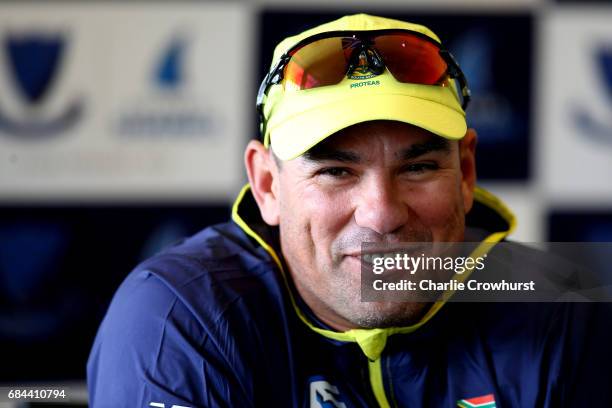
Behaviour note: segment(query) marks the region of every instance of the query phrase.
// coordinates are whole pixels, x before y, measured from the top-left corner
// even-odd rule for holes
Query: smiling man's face
[[[398,122],[376,121],[355,125],[339,132],[292,161],[286,161],[272,173],[282,252],[293,281],[300,295],[319,318],[338,330],[360,327],[383,327],[404,325],[418,321],[426,307],[424,303],[360,302],[361,263],[360,254],[362,242],[386,244],[405,242],[454,242],[464,240],[465,214],[471,207],[475,175],[474,162],[475,135],[470,131],[460,142],[446,140],[419,128]]]

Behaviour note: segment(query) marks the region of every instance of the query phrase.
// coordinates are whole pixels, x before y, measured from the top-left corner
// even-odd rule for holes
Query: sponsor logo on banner
[[[9,113],[0,106],[0,133],[25,139],[33,139],[60,134],[73,126],[83,116],[83,102],[81,98],[74,98],[64,103],[62,110],[58,113],[50,113],[47,106],[50,92],[54,90],[60,70],[65,65],[64,61],[69,41],[63,34],[43,34],[39,32],[33,33],[5,34],[1,47],[4,54],[4,64],[1,68],[3,76],[12,82],[15,92],[22,97],[16,102],[20,105],[21,113]]]
[[[590,107],[584,104],[577,106],[572,109],[572,115],[575,126],[580,130],[580,135],[587,137],[594,141],[612,146],[612,115],[609,113],[612,112],[612,43],[608,44],[600,44],[592,54],[591,62],[595,65],[597,74],[599,74],[593,78],[597,85],[595,88],[602,94],[601,100],[604,100],[608,107],[605,111],[608,115],[595,113]]]
[[[189,39],[182,35],[175,35],[161,50],[156,60],[152,61],[150,72],[143,73],[148,83],[148,91],[132,102],[119,115],[116,125],[116,131],[120,136],[131,137],[186,136],[193,137],[209,136],[214,129],[216,123],[210,111],[201,106],[201,95],[195,95],[190,86],[190,75],[196,74],[188,70],[189,66],[187,62],[191,46]]]
[[[612,184],[609,177],[612,172],[612,95],[612,27],[610,23],[610,14],[592,10],[574,14],[568,10],[557,10],[546,19],[542,30],[544,42],[541,61],[543,72],[538,83],[540,90],[539,120],[543,123],[539,133],[539,145],[537,162],[542,176],[542,186],[553,201],[570,206],[594,205],[609,206],[612,201]]]

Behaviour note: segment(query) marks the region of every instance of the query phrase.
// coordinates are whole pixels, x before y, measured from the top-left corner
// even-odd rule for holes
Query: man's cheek
[[[428,200],[417,203],[413,203],[412,208],[415,213],[423,224],[436,232],[436,230],[454,228],[457,223],[457,218],[460,214],[460,210],[461,206],[457,205],[456,201],[448,197],[440,197],[436,200]]]

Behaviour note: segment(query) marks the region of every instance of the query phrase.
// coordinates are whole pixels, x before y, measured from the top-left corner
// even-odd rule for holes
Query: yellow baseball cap
[[[468,130],[461,99],[462,95],[470,98],[466,82],[463,91],[445,74],[446,80],[432,85],[428,84],[400,82],[387,67],[382,71],[368,75],[344,75],[338,83],[306,89],[297,89],[281,82],[260,89],[259,103],[265,147],[271,146],[275,154],[282,160],[290,160],[299,156],[326,138],[342,129],[358,123],[375,120],[393,120],[415,125],[447,139],[460,140]],[[326,33],[342,35],[381,30],[401,30],[410,31],[434,44],[440,45],[440,39],[427,27],[397,20],[362,14],[357,14],[344,17],[308,30],[298,35],[286,38],[275,48],[270,75],[274,75],[273,71],[295,46],[317,38],[325,37]]]

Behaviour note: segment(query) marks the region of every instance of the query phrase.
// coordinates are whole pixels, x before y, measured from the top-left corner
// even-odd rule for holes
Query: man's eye
[[[341,177],[345,177],[350,175],[351,173],[349,169],[340,167],[331,167],[329,168],[324,168],[318,171],[317,174],[320,175],[324,175],[338,178]]]
[[[427,171],[437,170],[440,167],[435,163],[414,163],[404,167],[404,171],[406,172],[415,173],[423,173]]]

